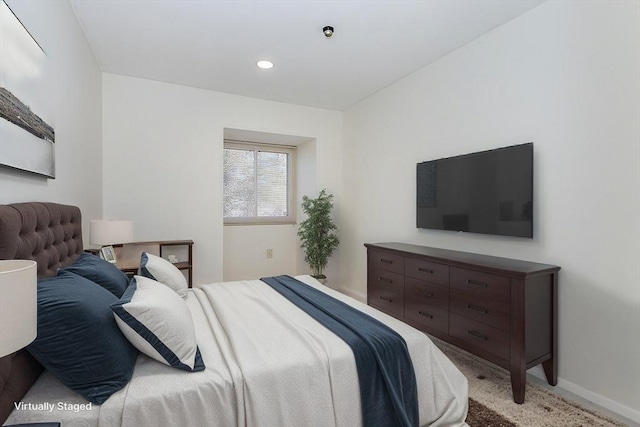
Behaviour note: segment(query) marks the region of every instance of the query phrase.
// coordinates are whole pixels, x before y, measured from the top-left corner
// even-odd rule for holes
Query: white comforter
[[[350,427],[361,425],[359,389],[353,354],[348,345],[260,280],[210,284],[191,290],[187,299],[196,327],[197,338],[206,368],[203,372],[189,373],[168,367],[142,355],[137,360],[133,377],[128,386],[113,395],[101,406],[93,405],[92,409],[75,412],[72,405],[86,403],[85,399],[68,390],[46,371],[22,401],[28,403],[52,402],[54,411],[13,411],[6,423],[61,420],[64,426],[210,426],[233,427],[335,426]],[[361,310],[382,321],[402,335],[407,343],[417,378],[420,425],[464,425],[467,409],[467,380],[459,371],[432,343],[427,336],[403,323],[320,284],[309,276],[300,276],[299,279]],[[57,402],[72,404],[65,407]]]

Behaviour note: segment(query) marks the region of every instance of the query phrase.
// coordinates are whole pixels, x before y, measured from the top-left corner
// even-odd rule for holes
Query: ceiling
[[[292,0],[285,1],[258,0],[69,0],[100,66],[105,72],[149,79],[269,100],[341,111],[485,33],[541,4],[543,0]],[[268,59],[276,65],[270,70],[261,70],[255,64],[260,59]],[[332,25],[336,31],[331,39],[324,38],[322,27]]]

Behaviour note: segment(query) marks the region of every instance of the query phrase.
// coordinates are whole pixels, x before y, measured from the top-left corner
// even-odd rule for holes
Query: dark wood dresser
[[[400,243],[365,244],[368,250],[368,304],[377,308],[427,333],[472,353],[510,371],[513,398],[516,403],[524,403],[526,383],[526,370],[541,363],[549,384],[557,385],[557,326],[558,266]]]

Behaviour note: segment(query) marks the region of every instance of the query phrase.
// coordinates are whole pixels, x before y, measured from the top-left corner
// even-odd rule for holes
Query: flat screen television
[[[417,211],[416,220],[418,228],[456,231],[533,238],[533,143],[517,145],[452,157],[422,162],[417,164]]]

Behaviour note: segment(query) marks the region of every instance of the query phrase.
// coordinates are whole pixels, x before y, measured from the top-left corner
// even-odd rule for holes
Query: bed
[[[67,388],[52,374],[40,366],[26,350],[0,359],[0,420],[9,424],[16,423],[58,421],[63,425],[100,426],[188,425],[237,426],[357,426],[363,423],[359,386],[353,352],[342,340],[261,280],[206,284],[190,289],[184,297],[194,323],[197,343],[207,369],[197,372],[186,372],[164,365],[141,353],[136,356],[132,379],[100,405],[89,405],[86,399]],[[0,206],[0,259],[33,259],[37,261],[39,278],[54,277],[58,269],[74,264],[83,252],[80,211],[77,207],[48,203],[22,203]],[[423,333],[374,309],[324,286],[309,276],[297,276],[297,280],[382,322],[403,337],[416,375],[419,425],[465,425],[468,398],[466,379]],[[32,410],[19,410],[17,404]]]

